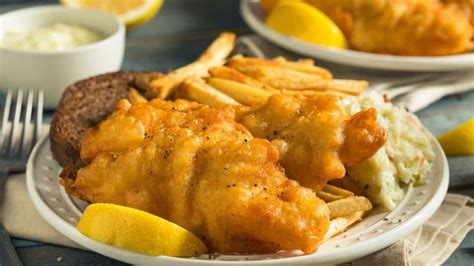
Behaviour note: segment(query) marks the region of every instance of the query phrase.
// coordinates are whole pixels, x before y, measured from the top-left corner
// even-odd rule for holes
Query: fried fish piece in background
[[[474,0],[441,0],[441,1],[446,7],[460,12],[463,13],[470,23],[472,32],[471,39],[474,39]]]
[[[69,193],[89,202],[101,202],[118,204],[143,210],[159,216],[186,228],[202,239],[211,250],[223,253],[270,253],[282,250],[302,250],[306,253],[314,252],[324,237],[329,225],[329,211],[327,205],[310,190],[287,178],[278,163],[278,150],[267,140],[253,137],[243,126],[235,122],[234,110],[229,108],[214,109],[202,104],[181,100],[172,102],[156,99],[149,102],[138,102],[131,104],[123,99],[118,105],[118,109],[98,126],[90,130],[82,141],[81,156],[86,165],[79,170],[75,179],[64,173],[61,182]]]
[[[444,5],[438,0],[373,0],[369,1],[351,0],[308,0],[308,2],[318,8],[332,19],[344,33],[352,48],[363,51],[377,53],[400,55],[431,56],[456,54],[467,52],[471,47],[472,29],[468,18],[460,12]]]
[[[329,180],[343,178],[346,172],[345,166],[351,166],[359,163],[375,154],[384,144],[386,140],[386,131],[377,123],[375,110],[371,109],[360,112],[351,117],[347,115],[341,106],[339,97],[329,94],[306,96],[273,95],[265,102],[250,108],[238,108],[238,121],[244,125],[254,136],[269,139],[278,148],[280,155],[279,161],[284,168],[288,176],[301,184],[318,192]]]

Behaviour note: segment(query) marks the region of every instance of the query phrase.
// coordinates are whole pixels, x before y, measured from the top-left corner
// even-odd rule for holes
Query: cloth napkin
[[[453,194],[448,194],[439,209],[431,219],[420,228],[401,241],[381,251],[353,261],[351,265],[438,265],[444,263],[460,244],[469,231],[474,228],[474,200],[470,197]],[[62,235],[54,229],[37,213],[27,192],[25,174],[16,174],[9,177],[6,183],[6,196],[3,207],[5,228],[12,236],[76,248],[85,249]]]
[[[436,213],[420,228],[406,237],[406,238],[387,248],[375,253],[359,259],[352,262],[351,265],[440,265],[447,260],[454,251],[461,243],[470,230],[474,229],[474,202],[473,198],[461,195],[448,193],[442,204]]]
[[[24,172],[20,174],[14,174],[9,176],[6,182],[5,189],[5,198],[2,206],[0,206],[0,210],[3,215],[3,222],[4,226],[11,236],[65,246],[84,249],[84,248],[65,237],[49,225],[37,212],[27,191],[26,182],[26,176]],[[48,134],[50,125],[44,124],[41,129],[41,135],[40,139]],[[7,127],[11,126],[9,123]]]

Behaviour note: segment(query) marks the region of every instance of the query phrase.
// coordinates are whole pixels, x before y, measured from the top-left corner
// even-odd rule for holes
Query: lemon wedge
[[[332,20],[316,8],[304,2],[295,1],[291,2],[286,1],[275,6],[266,18],[266,25],[274,30],[283,34],[291,36],[316,44],[330,47],[347,48],[347,42],[344,35]]]
[[[207,253],[207,249],[203,242],[192,233],[185,229],[173,223],[159,217],[146,212],[131,208],[112,204],[102,203],[96,203],[88,206],[84,212],[77,226],[78,230],[83,234],[94,240],[121,248],[149,255],[155,256],[162,255],[180,257],[189,257]]]
[[[159,11],[163,3],[163,0],[60,0],[61,3],[66,6],[80,8],[87,8],[100,10],[114,15],[123,20],[127,27],[135,27],[143,24],[153,18],[155,14]]]
[[[439,136],[438,139],[446,154],[449,155],[474,155],[474,118],[465,122],[453,129]]]

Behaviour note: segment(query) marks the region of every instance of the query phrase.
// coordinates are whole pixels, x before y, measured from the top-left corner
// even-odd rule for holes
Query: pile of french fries
[[[146,97],[151,98],[183,98],[199,102],[217,108],[230,104],[251,106],[266,101],[268,97],[274,94],[305,95],[332,94],[342,97],[356,96],[363,92],[368,85],[366,81],[354,80],[334,79],[328,70],[314,65],[314,61],[310,59],[303,59],[295,61],[289,61],[282,57],[271,59],[252,58],[239,55],[228,58],[235,45],[235,35],[231,33],[222,33],[195,62],[164,75],[159,76],[150,82],[146,89]]]
[[[252,58],[237,55],[227,59],[234,47],[236,36],[232,33],[222,33],[195,62],[164,75],[158,74],[148,74],[138,81],[145,84],[139,87],[145,88],[145,97],[150,98],[172,99],[182,98],[202,103],[217,108],[227,105],[241,105],[250,106],[264,102],[272,95],[277,94],[300,95],[307,96],[325,94],[331,94],[341,97],[351,97],[356,96],[363,92],[368,85],[366,81],[334,79],[331,73],[326,69],[315,66],[314,61],[310,59],[302,59],[295,61],[289,61],[282,57],[271,59]],[[352,191],[336,186],[327,184],[316,195],[326,202],[330,212],[330,226],[325,238],[325,241],[344,231],[352,224],[362,219],[363,215],[372,208],[371,202],[358,191]],[[147,100],[136,91],[132,89],[129,93],[129,98],[132,102],[145,101]]]

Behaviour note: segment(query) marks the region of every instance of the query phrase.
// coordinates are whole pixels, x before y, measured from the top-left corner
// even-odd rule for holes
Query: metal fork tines
[[[20,90],[13,92],[9,89],[6,93],[1,123],[0,146],[0,169],[8,168],[9,171],[24,171],[26,160],[34,144],[38,141],[40,134],[42,121],[43,103],[43,91],[29,90],[26,91]]]
[[[38,140],[41,132],[43,105],[43,92],[34,90],[18,90],[15,92],[8,90],[5,95],[3,110],[1,114],[0,139],[0,207],[3,205],[3,200],[5,196],[4,190],[8,174],[12,172],[25,171],[27,159],[34,145]],[[20,266],[22,264],[16,253],[9,236],[2,223],[2,216],[6,215],[0,209],[0,265],[9,265]]]
[[[436,77],[429,79],[421,80],[410,84],[406,84],[401,86],[396,86],[388,87],[384,90],[380,90],[380,86],[377,91],[378,93],[387,95],[391,99],[393,99],[400,96],[411,92],[420,89],[432,86],[444,84],[453,84],[453,82],[460,82],[465,79],[470,77],[470,75],[466,75],[466,72],[459,72],[453,73]]]

